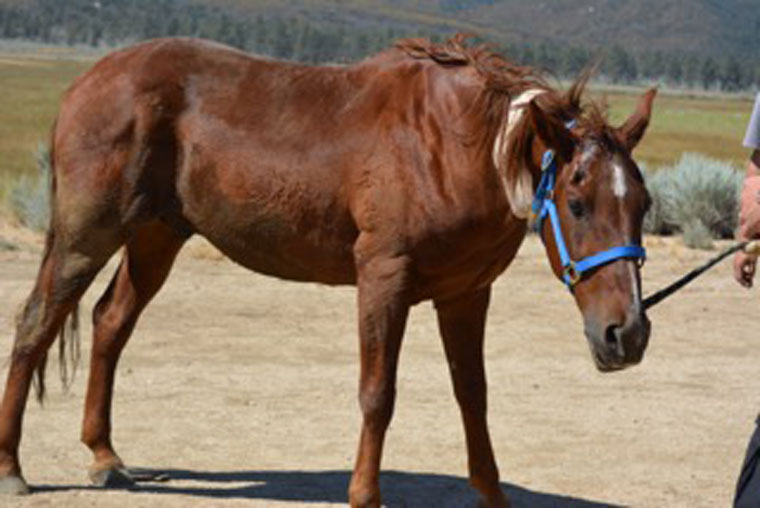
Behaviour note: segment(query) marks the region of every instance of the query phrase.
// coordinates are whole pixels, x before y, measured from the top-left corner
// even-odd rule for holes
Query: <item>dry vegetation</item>
[[[745,96],[711,95],[670,95],[663,93],[656,99],[653,119],[646,136],[635,154],[638,159],[651,165],[672,164],[685,152],[701,153],[715,159],[728,160],[738,163],[746,159],[747,151],[741,145],[748,119],[752,110],[752,99]],[[624,93],[613,93],[608,95],[613,120],[620,122],[633,110],[638,95]]]
[[[33,58],[20,58],[10,55],[0,55],[0,137],[0,209],[4,208],[9,187],[22,173],[36,174],[35,155],[37,146],[48,141],[50,127],[54,118],[61,95],[75,77],[86,69],[92,63],[76,61],[62,61]]]
[[[35,153],[39,144],[47,142],[50,129],[61,95],[75,77],[91,65],[92,61],[75,61],[0,55],[0,131],[0,213],[8,212],[8,190],[22,174],[36,174]],[[714,96],[671,96],[662,93],[656,102],[654,119],[649,132],[635,155],[650,166],[675,163],[683,152],[698,152],[717,159],[739,162],[746,158],[746,150],[742,148],[740,142],[751,108],[751,102],[747,97]],[[629,92],[614,91],[605,93],[596,92],[596,96],[606,98],[610,105],[613,120],[620,121],[633,109],[637,95]]]

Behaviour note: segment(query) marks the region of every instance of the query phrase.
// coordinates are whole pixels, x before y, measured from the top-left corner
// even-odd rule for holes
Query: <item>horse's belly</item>
[[[303,167],[292,168],[284,163],[277,165],[273,160],[285,156],[275,151],[268,152],[269,164],[258,163],[256,151],[250,151],[242,141],[231,148],[228,142],[189,142],[177,189],[183,216],[196,230],[235,262],[257,272],[289,280],[318,282],[329,284],[352,284],[355,279],[353,245],[357,235],[356,227],[339,191],[340,182],[319,168]]]
[[[275,241],[265,232],[259,231],[255,226],[241,231],[230,230],[221,235],[215,232],[198,231],[204,236],[224,254],[237,263],[255,272],[293,281],[315,282],[333,285],[350,284],[355,283],[356,275],[351,246],[334,243],[326,243],[315,244],[307,239],[281,236]]]
[[[302,215],[280,207],[267,207],[260,204],[239,203],[221,198],[203,205],[186,207],[185,215],[198,234],[202,235],[232,260],[256,272],[289,280],[318,282],[328,284],[353,284],[356,278],[353,254],[353,245],[357,234],[347,214],[331,214],[313,211],[311,220],[305,221]]]

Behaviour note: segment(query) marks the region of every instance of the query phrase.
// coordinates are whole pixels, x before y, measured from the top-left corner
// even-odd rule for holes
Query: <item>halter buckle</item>
[[[541,167],[542,171],[546,171],[550,169],[554,160],[555,154],[553,150],[546,150],[543,155]]]
[[[575,286],[581,279],[581,273],[577,271],[575,261],[570,261],[563,269],[563,276],[568,284],[571,288]]]

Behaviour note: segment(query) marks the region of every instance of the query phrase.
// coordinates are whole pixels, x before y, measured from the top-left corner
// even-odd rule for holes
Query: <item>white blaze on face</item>
[[[612,166],[612,192],[621,201],[620,205],[622,210],[623,204],[622,202],[628,191],[626,180],[626,175],[623,164],[618,160],[614,160]],[[631,281],[632,301],[633,307],[637,313],[641,312],[641,297],[640,286],[638,276],[638,265],[636,261],[632,260],[627,260],[627,265]],[[626,242],[628,244],[632,243],[628,238]]]
[[[622,200],[624,198],[627,192],[627,186],[625,178],[625,172],[622,165],[617,161],[613,162],[613,167],[612,190],[614,195]]]

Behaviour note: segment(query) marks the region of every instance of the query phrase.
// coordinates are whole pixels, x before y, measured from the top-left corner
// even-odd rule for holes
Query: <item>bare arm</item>
[[[752,149],[747,165],[740,202],[739,221],[736,236],[738,240],[750,240],[760,238],[760,94],[758,94],[750,118],[743,143],[745,147]],[[742,252],[736,254],[734,260],[734,277],[743,287],[751,287],[756,270],[757,256]]]
[[[756,176],[760,176],[760,149],[755,149],[752,153],[748,161],[747,165],[746,174],[746,178]]]
[[[737,232],[737,238],[743,240],[756,239],[760,237],[760,149],[754,149],[747,163],[744,185],[741,200],[741,209],[739,217],[739,226]],[[756,270],[757,257],[743,252],[737,252],[734,261],[734,277],[744,287],[751,287]]]

